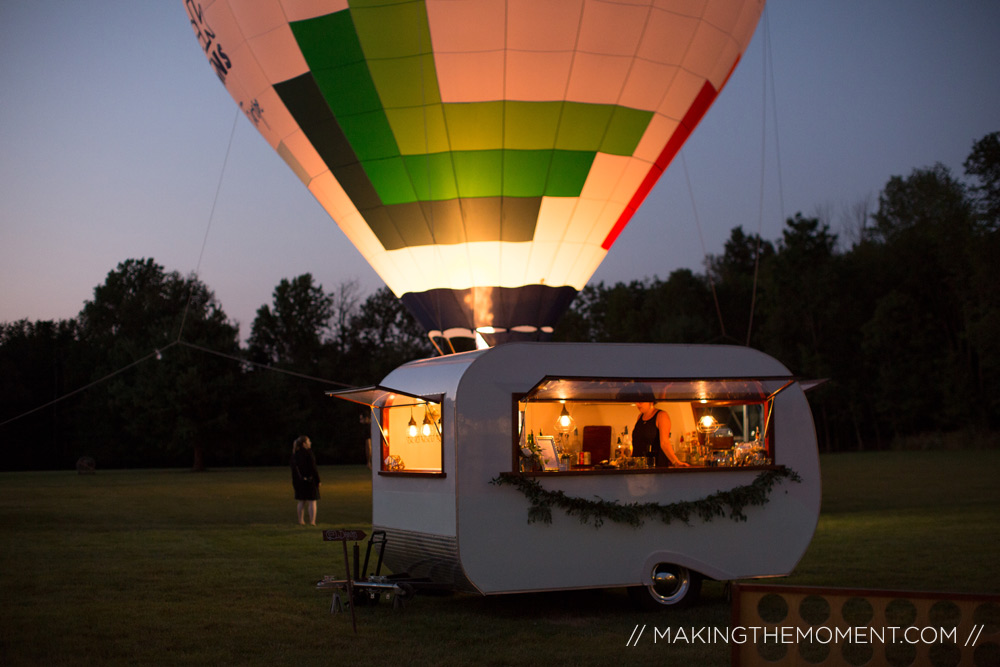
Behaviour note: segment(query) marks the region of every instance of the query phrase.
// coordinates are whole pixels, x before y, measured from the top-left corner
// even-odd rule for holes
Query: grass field
[[[722,584],[707,581],[701,602],[691,609],[650,615],[635,611],[622,591],[594,591],[490,597],[417,595],[402,612],[384,605],[358,608],[358,634],[352,633],[350,614],[329,615],[329,596],[313,589],[323,574],[342,574],[338,548],[321,540],[319,529],[296,526],[288,472],[282,468],[219,470],[200,474],[178,471],[102,471],[87,477],[72,472],[0,473],[0,665],[113,664],[296,664],[519,665],[552,664],[601,665],[623,660],[630,664],[727,664],[730,650],[726,645],[625,645],[636,624],[685,627],[726,626],[730,618]],[[779,583],[1000,594],[1000,451],[849,453],[822,457],[823,509],[814,541],[793,575]],[[319,517],[322,527],[370,528],[370,473],[363,467],[326,468]]]

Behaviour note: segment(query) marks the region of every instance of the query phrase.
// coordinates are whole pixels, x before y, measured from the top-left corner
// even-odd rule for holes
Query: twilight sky
[[[73,318],[119,261],[150,256],[167,269],[199,274],[246,337],[258,306],[268,303],[277,282],[309,271],[328,290],[355,279],[366,296],[382,283],[288,167],[257,133],[213,74],[191,30],[182,0],[0,0],[0,321]],[[873,204],[889,177],[941,162],[957,176],[975,140],[1000,128],[1000,3],[995,0],[770,0],[752,43],[731,80],[591,280],[608,283],[668,275],[678,267],[702,271],[705,253],[720,254],[733,226],[777,241],[787,216],[823,213],[838,233],[848,208],[869,197]]]

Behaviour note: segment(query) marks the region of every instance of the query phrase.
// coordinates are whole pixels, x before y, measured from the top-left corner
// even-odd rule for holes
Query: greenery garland
[[[595,496],[596,500],[568,496],[562,490],[548,491],[536,480],[517,473],[504,473],[490,481],[496,486],[514,486],[529,500],[528,523],[542,522],[548,524],[552,523],[552,507],[562,508],[568,515],[579,517],[581,523],[593,522],[595,528],[601,526],[605,519],[637,527],[641,526],[646,518],[656,518],[667,524],[677,519],[689,525],[692,516],[707,522],[727,514],[731,520],[746,521],[745,508],[751,506],[764,506],[769,500],[770,492],[775,485],[786,478],[797,483],[802,479],[795,471],[786,467],[764,470],[749,484],[718,492],[696,501],[684,501],[662,505],[654,502],[622,504],[616,501],[608,501]]]

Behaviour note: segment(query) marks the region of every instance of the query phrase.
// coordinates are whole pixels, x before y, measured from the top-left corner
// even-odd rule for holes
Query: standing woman
[[[655,456],[655,467],[689,467],[689,464],[680,461],[674,450],[670,439],[671,421],[667,413],[656,408],[652,400],[635,402],[639,415],[633,430],[633,456]]]
[[[320,487],[321,482],[314,455],[311,449],[311,440],[306,436],[300,436],[294,441],[291,462],[292,481],[294,490],[294,496],[297,501],[297,517],[299,525],[305,525],[305,519],[308,515],[309,525],[315,525],[316,519],[317,501],[320,497]]]
[[[633,448],[632,456],[641,457],[655,457],[655,467],[688,467],[687,463],[681,462],[674,451],[670,438],[672,425],[669,415],[655,407],[655,398],[651,388],[643,383],[625,388],[619,392],[619,399],[633,403],[638,410],[639,416],[633,428],[632,440]]]

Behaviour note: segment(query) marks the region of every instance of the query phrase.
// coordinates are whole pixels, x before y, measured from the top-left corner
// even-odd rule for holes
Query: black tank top
[[[644,420],[640,414],[633,429],[632,441],[633,445],[633,456],[655,456],[656,467],[669,467],[671,464],[669,459],[660,447],[660,435],[656,420],[661,411],[657,409],[649,420]]]

